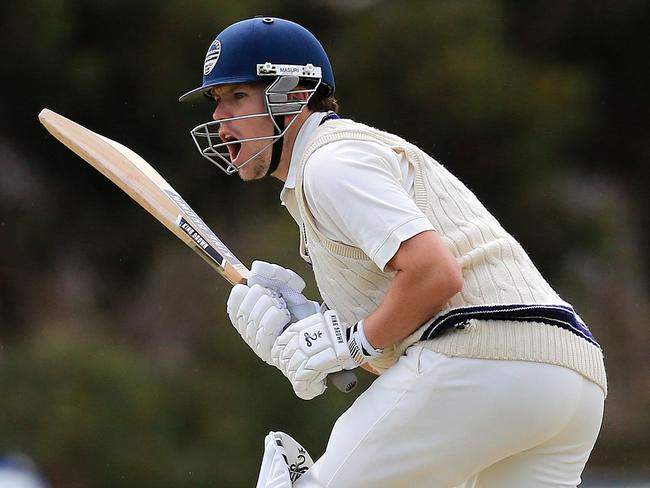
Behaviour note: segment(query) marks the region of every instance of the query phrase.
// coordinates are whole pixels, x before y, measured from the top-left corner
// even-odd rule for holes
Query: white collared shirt
[[[399,155],[388,147],[376,142],[351,140],[344,140],[327,144],[313,153],[305,165],[303,186],[306,199],[319,231],[332,240],[359,248],[367,254],[382,271],[404,241],[426,230],[434,230],[431,223],[414,202],[414,170],[404,157]],[[299,162],[313,133],[318,127],[326,113],[320,112],[311,115],[302,126],[295,140],[287,178],[280,197],[284,204],[295,186]],[[301,225],[298,215],[292,216]]]

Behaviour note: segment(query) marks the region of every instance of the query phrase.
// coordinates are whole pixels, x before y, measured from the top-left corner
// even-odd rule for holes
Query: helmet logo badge
[[[215,66],[217,62],[221,52],[221,44],[219,40],[215,39],[209,48],[205,58],[203,72],[204,76],[208,76]]]

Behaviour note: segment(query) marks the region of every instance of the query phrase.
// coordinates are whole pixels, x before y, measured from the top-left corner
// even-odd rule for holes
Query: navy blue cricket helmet
[[[258,65],[275,65],[311,66],[320,68],[321,76],[321,83],[318,91],[327,96],[335,92],[335,82],[332,68],[324,48],[313,34],[299,24],[279,18],[261,16],[235,23],[223,30],[211,44],[205,58],[203,73],[203,82],[201,86],[186,93],[179,98],[181,102],[194,99],[201,95],[210,98],[210,89],[215,86],[226,84],[262,81],[269,81],[268,76],[260,76]]]

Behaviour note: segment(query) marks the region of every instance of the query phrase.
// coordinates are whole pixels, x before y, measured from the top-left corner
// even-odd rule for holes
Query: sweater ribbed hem
[[[574,370],[602,388],[603,392],[607,395],[607,382],[602,351],[596,346],[566,330],[541,323],[527,323],[512,321],[490,321],[472,320],[465,329],[451,331],[431,340],[417,342],[420,346],[444,355],[479,359],[518,360],[554,364]]]

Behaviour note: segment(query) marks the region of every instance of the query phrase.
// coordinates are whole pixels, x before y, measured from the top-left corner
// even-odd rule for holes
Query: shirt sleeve
[[[327,145],[315,151],[306,163],[304,175],[304,191],[307,203],[315,219],[318,230],[330,239],[359,248],[365,252],[380,269],[384,270],[388,262],[394,256],[402,242],[424,231],[433,230],[431,222],[416,205],[407,188],[399,157],[394,151],[375,142],[355,141],[339,141]]]

